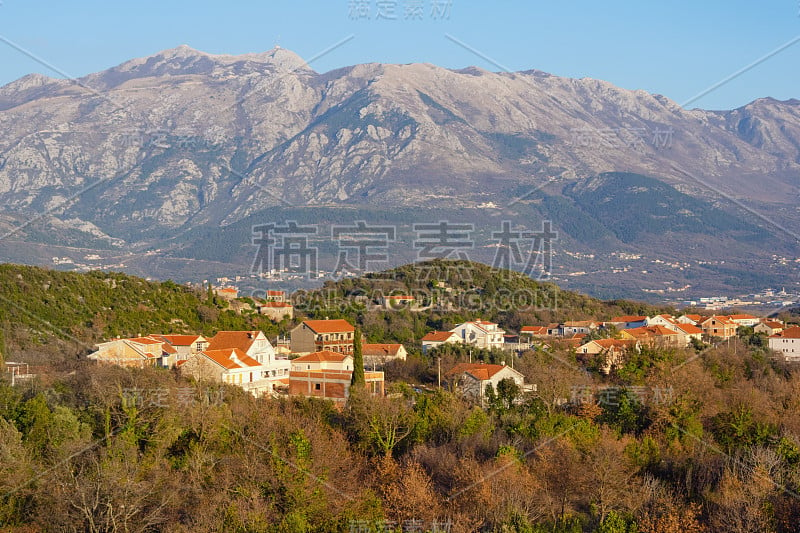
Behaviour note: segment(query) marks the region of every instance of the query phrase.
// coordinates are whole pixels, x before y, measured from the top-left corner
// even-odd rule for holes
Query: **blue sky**
[[[279,45],[310,59],[351,35],[351,39],[310,63],[317,72],[362,62],[427,62],[453,68],[475,65],[497,72],[498,64],[513,70],[540,69],[560,76],[601,78],[622,87],[659,93],[683,103],[800,35],[800,0],[738,1],[599,2],[579,1],[543,2],[520,0],[342,0],[274,2],[265,1],[139,0],[135,2],[113,2],[94,0],[0,0],[0,83],[4,84],[33,71],[58,77],[57,73],[8,44],[14,43],[67,75],[80,76],[182,44],[211,53],[239,53],[263,51]],[[780,99],[800,98],[800,40],[687,106],[729,110],[766,95]],[[358,3],[365,11],[355,12]]]

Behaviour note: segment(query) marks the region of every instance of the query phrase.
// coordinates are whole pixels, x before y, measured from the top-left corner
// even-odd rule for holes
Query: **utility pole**
[[[438,388],[442,389],[441,388],[441,356],[437,357],[437,374]]]

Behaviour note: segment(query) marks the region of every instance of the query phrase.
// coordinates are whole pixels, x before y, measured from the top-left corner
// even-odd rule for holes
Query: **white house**
[[[665,314],[657,315],[653,317],[648,317],[646,320],[645,326],[651,326],[658,325],[666,327],[671,329],[675,329],[675,327],[678,323],[672,316]]]
[[[761,322],[761,318],[748,314],[733,314],[728,317],[739,326],[754,327]]]
[[[522,389],[525,387],[523,374],[505,365],[474,363],[462,363],[455,365],[446,375],[448,382],[457,392],[474,401],[484,403],[486,386],[491,384],[496,391],[499,383],[505,379],[510,379]]]
[[[427,334],[421,339],[422,345],[422,350],[423,354],[427,354],[432,349],[444,344],[456,344],[460,343],[460,339],[457,334],[451,331],[442,332],[440,331],[434,331]]]
[[[465,322],[458,325],[450,331],[456,334],[462,343],[472,345],[481,348],[503,348],[505,331],[499,328],[498,324],[480,320]]]
[[[190,357],[179,366],[182,374],[188,375],[198,380],[208,380],[235,385],[240,387],[257,397],[271,393],[274,389],[275,381],[267,377],[268,370],[266,366],[249,356],[237,347],[228,349],[206,350]],[[285,377],[288,385],[288,371]]]
[[[405,361],[407,357],[407,352],[404,346],[398,343],[390,344],[365,344],[362,344],[362,353],[365,368],[374,368],[381,367],[387,363],[396,360]]]
[[[262,331],[219,331],[209,342],[208,350],[230,350],[235,348],[240,350],[263,366],[261,370],[263,379],[271,380],[273,389],[279,385],[286,385],[289,376],[290,366],[289,359],[283,355],[277,355],[274,348]]]
[[[768,340],[770,349],[782,353],[786,361],[790,361],[795,362],[800,361],[800,326],[794,326],[783,330],[776,334],[769,337]]]

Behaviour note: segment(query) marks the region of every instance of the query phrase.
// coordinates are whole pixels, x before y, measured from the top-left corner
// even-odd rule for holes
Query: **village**
[[[407,347],[399,343],[367,343],[352,323],[343,319],[304,320],[289,330],[287,336],[268,339],[262,331],[219,331],[214,336],[154,334],[112,339],[99,344],[87,358],[93,362],[137,368],[154,367],[173,369],[195,381],[234,385],[257,397],[303,396],[327,399],[341,405],[347,400],[353,378],[356,350],[360,350],[366,387],[371,395],[382,396],[387,393],[384,375],[385,365],[405,362],[410,349],[425,356],[434,356],[449,345],[507,354],[500,364],[474,361],[461,362],[439,371],[437,382],[482,405],[488,386],[496,390],[503,380],[510,380],[523,392],[536,391],[536,376],[526,376],[514,369],[514,359],[529,351],[569,350],[580,364],[593,367],[605,375],[624,364],[628,355],[646,348],[702,348],[708,345],[718,345],[745,334],[762,336],[776,356],[788,362],[800,362],[800,326],[787,326],[780,320],[745,314],[715,315],[685,314],[678,316],[663,314],[653,316],[617,316],[602,320],[586,320],[523,326],[516,332],[506,332],[499,324],[477,318],[460,323],[448,331],[431,331],[419,339],[418,346]],[[284,291],[267,291],[258,311],[275,321],[294,318],[294,307]],[[375,303],[388,310],[406,308],[414,305],[414,296],[392,294]],[[216,294],[232,303],[238,301],[238,290],[228,287],[216,289]]]

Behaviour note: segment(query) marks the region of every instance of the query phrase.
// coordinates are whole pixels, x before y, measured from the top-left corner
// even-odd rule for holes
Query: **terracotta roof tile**
[[[425,335],[421,340],[431,342],[445,342],[453,336],[458,336],[453,332],[448,331],[444,332],[438,331],[434,331]]]
[[[363,355],[380,356],[397,355],[403,344],[362,344],[362,351]]]
[[[208,346],[208,350],[216,350],[237,348],[245,352],[247,352],[261,332],[257,331],[220,331],[211,339]]]
[[[260,367],[262,365],[247,355],[241,350],[237,348],[231,349],[207,350],[201,353],[208,358],[220,365],[229,370],[252,367]]]
[[[302,322],[317,333],[327,333],[350,332],[354,332],[355,328],[350,323],[343,319],[334,319],[330,320],[307,320]]]
[[[342,362],[348,357],[353,357],[348,355],[326,350],[321,350],[323,351],[313,352],[308,354],[291,360],[292,363],[299,362]]]

